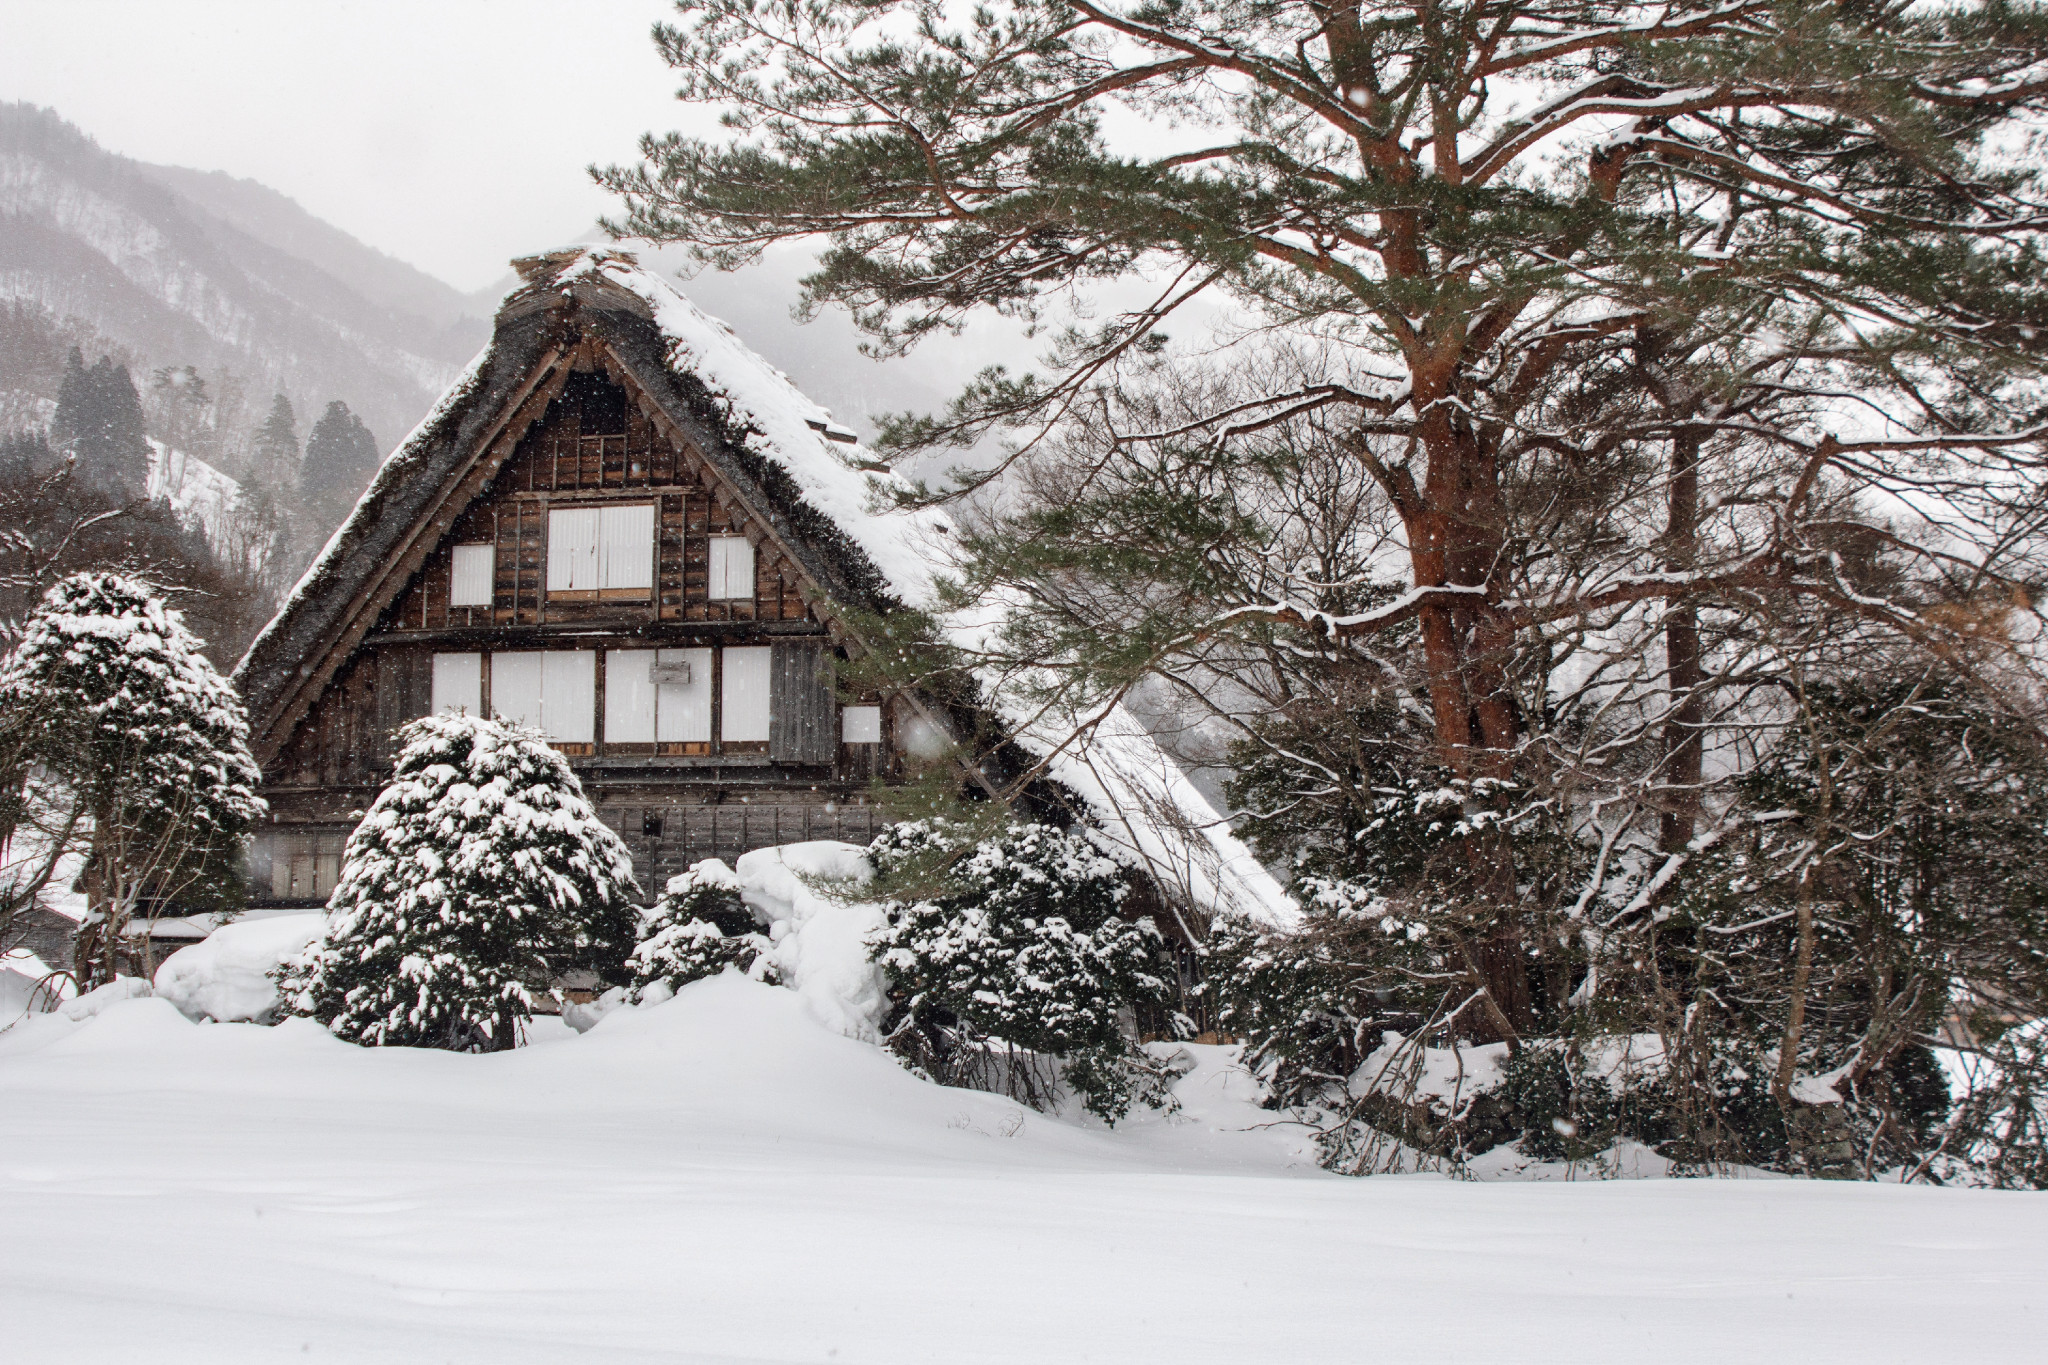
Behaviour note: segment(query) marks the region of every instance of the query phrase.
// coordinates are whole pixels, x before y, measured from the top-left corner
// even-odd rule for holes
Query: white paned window
[[[881,708],[877,706],[847,706],[842,711],[842,741],[851,744],[879,743],[881,739]]]
[[[494,652],[491,657],[492,710],[500,718],[542,730],[543,652],[536,651]]]
[[[650,503],[600,508],[598,539],[599,551],[599,586],[601,590],[651,589],[654,581],[654,506]]]
[[[606,694],[604,735],[607,743],[653,743],[655,739],[657,694],[652,672],[657,650],[613,650],[606,653]]]
[[[771,647],[727,647],[722,656],[721,739],[726,742],[752,742],[770,740]]]
[[[495,548],[492,544],[466,544],[453,547],[450,598],[450,607],[490,607],[493,601]]]
[[[335,834],[274,838],[271,845],[272,860],[271,887],[273,895],[281,899],[306,900],[325,900],[331,893],[339,876],[346,836]]]
[[[437,714],[461,709],[473,716],[482,715],[482,655],[478,653],[438,653],[433,656],[431,686],[431,710]]]
[[[755,558],[753,545],[743,536],[714,536],[709,539],[708,568],[708,598],[713,601],[752,601],[755,596]]]
[[[549,592],[645,592],[653,587],[654,509],[651,503],[554,509],[549,514],[548,587]]]
[[[605,739],[607,743],[704,742],[711,738],[712,654],[711,649],[618,650],[607,652],[606,671]]]
[[[499,716],[540,730],[548,739],[566,743],[589,743],[595,738],[595,651],[514,651],[491,655],[492,707]]]
[[[543,654],[542,710],[543,732],[552,740],[575,743],[589,743],[594,740],[596,715],[595,651],[550,651]]]
[[[599,508],[588,507],[551,510],[549,515],[547,587],[549,591],[596,591],[599,586],[598,562]]]
[[[713,650],[706,648],[660,650],[657,659],[663,670],[663,680],[658,683],[657,739],[663,743],[708,742],[711,736]],[[687,669],[687,681],[680,675]]]

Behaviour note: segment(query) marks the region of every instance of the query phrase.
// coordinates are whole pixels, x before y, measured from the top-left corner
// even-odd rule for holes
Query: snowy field
[[[1735,1361],[2039,1360],[2048,1331],[2048,1201],[2038,1196],[1773,1181],[1463,1184],[1432,1177],[1341,1180],[1302,1162],[1288,1133],[1260,1130],[1221,1049],[1198,1049],[1181,1116],[1106,1133],[1026,1113],[997,1098],[921,1084],[874,1049],[820,1028],[796,994],[727,977],[694,985],[668,1004],[616,1013],[581,1038],[553,1024],[534,1047],[485,1057],[347,1047],[299,1020],[277,1028],[189,1023],[165,999],[133,999],[82,1023],[42,1017],[0,1036],[0,1338],[14,1361],[766,1362]]]

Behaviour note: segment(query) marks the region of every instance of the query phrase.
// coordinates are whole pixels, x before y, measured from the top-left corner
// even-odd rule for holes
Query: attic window
[[[548,522],[547,589],[552,596],[644,598],[653,586],[654,510],[652,503],[594,505],[551,509]]]
[[[563,394],[577,405],[579,416],[579,433],[583,436],[624,435],[627,429],[627,399],[624,390],[598,372],[577,372],[572,374]]]
[[[489,543],[453,546],[450,587],[450,607],[490,607],[493,601],[495,546]]]
[[[752,601],[756,596],[754,547],[746,537],[737,535],[710,536],[707,555],[708,585],[707,596],[710,601]]]

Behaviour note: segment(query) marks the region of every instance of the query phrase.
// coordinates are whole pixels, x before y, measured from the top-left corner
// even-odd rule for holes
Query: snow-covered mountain
[[[76,330],[95,334],[131,352],[137,368],[193,365],[208,373],[231,373],[258,402],[271,391],[284,392],[307,422],[332,399],[345,400],[387,447],[404,436],[489,332],[465,295],[327,225],[266,186],[220,174],[148,165],[106,151],[49,109],[0,104],[0,301],[19,300],[41,307]],[[0,389],[23,387],[0,374]]]

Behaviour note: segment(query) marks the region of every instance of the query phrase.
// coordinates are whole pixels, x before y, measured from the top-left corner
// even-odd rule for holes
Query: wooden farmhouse
[[[537,727],[567,756],[603,816],[628,842],[647,893],[697,860],[807,839],[870,840],[888,820],[876,790],[903,778],[907,755],[946,755],[964,788],[1000,793],[1017,770],[1053,754],[1031,796],[1036,817],[1091,822],[1125,846],[1160,895],[1182,912],[1286,915],[1286,898],[1173,763],[1119,710],[1064,748],[1009,725],[1000,695],[969,717],[913,692],[852,694],[845,665],[870,647],[859,625],[925,602],[950,529],[939,512],[880,510],[893,475],[871,462],[848,432],[719,324],[624,252],[583,248],[516,261],[523,283],[501,305],[490,345],[395,453],[238,667],[271,814],[252,851],[253,903],[278,906],[323,902],[335,883],[348,830],[386,778],[399,725],[441,708],[495,714]]]

